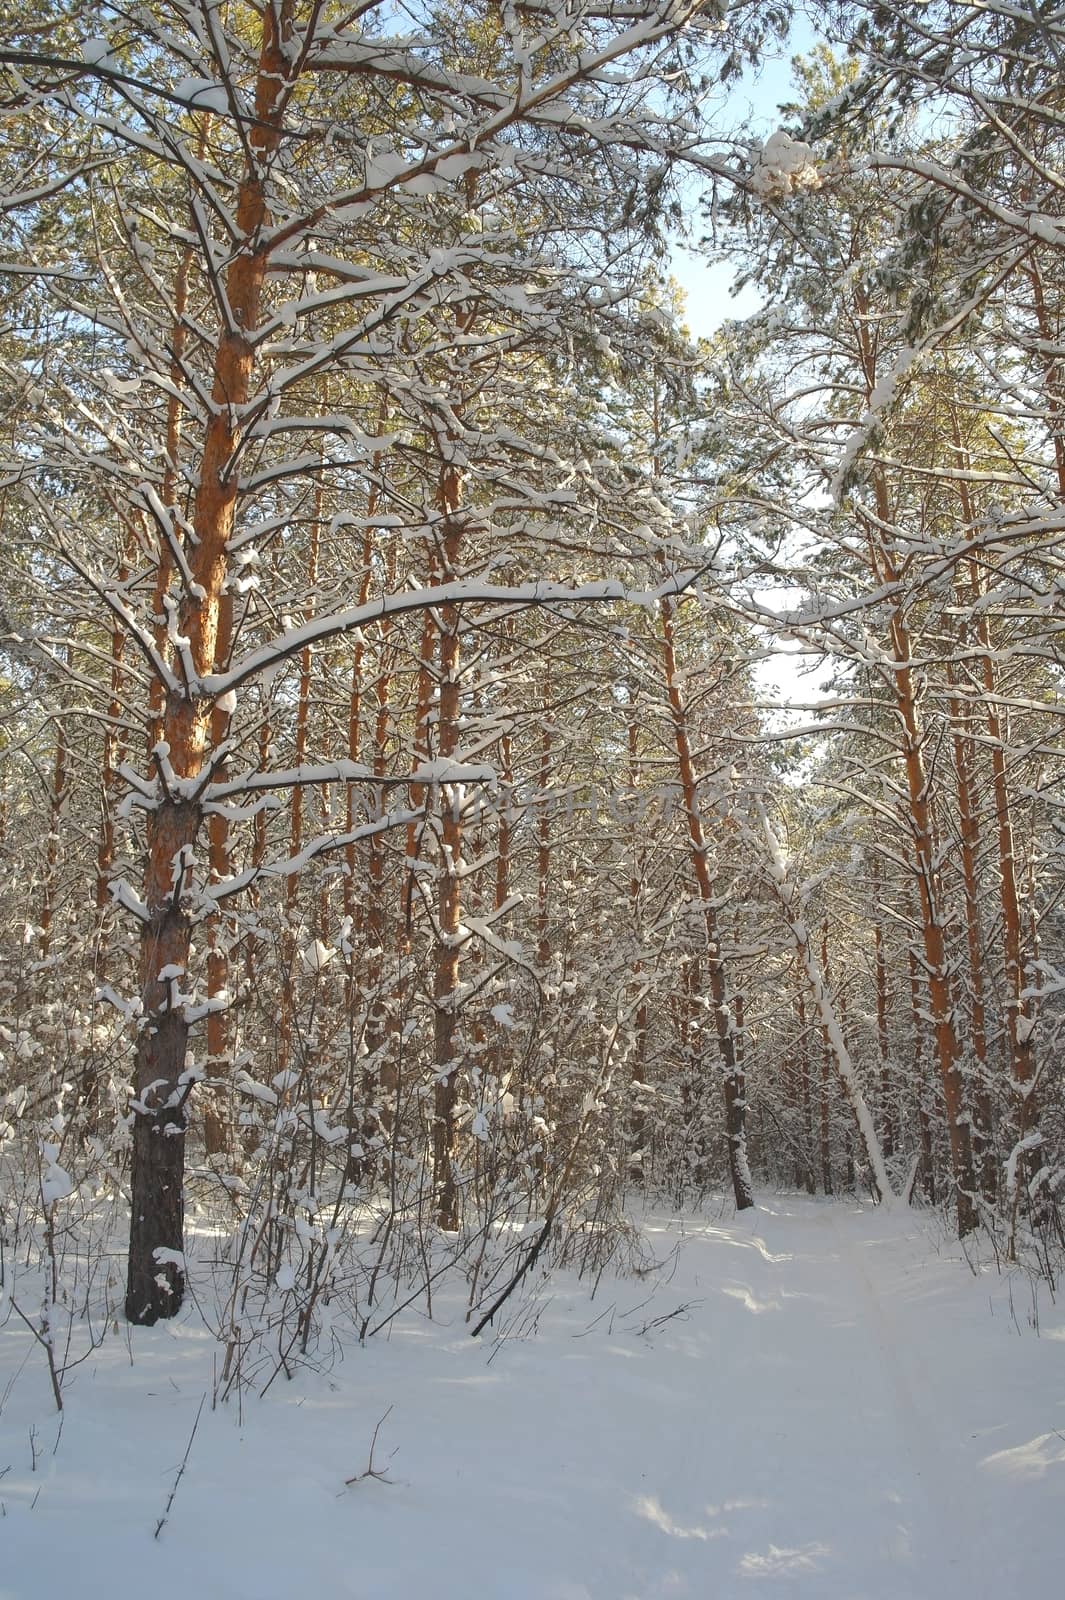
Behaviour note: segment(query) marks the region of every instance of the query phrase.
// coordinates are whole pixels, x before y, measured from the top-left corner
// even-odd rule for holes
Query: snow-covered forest
[[[944,1305],[972,1332],[973,1369],[1002,1360],[978,1325],[990,1298],[958,1262],[1008,1288],[1011,1337],[1040,1331],[1065,1253],[1065,945],[1061,639],[1065,567],[1065,7],[1050,0],[738,0],[5,0],[0,72],[0,1419],[32,1380],[64,1419],[98,1365],[108,1373],[95,1427],[147,1405],[137,1354],[162,1386],[195,1357],[212,1421],[331,1374],[343,1354],[364,1394],[413,1374],[414,1329],[451,1329],[431,1346],[441,1374],[535,1332],[557,1282],[560,1302],[534,1387],[599,1320],[597,1292],[637,1306],[640,1339],[690,1313],[663,1264],[686,1225],[699,1231],[699,1274],[802,1259],[818,1226],[850,1263],[884,1243],[894,1286],[854,1269],[870,1305],[943,1250],[927,1339],[945,1351]],[[626,1570],[477,1580],[488,1598],[767,1593],[782,1576],[810,1595],[978,1595],[977,1577],[868,1579],[825,1566],[819,1534],[768,1547],[789,1560],[705,1577],[716,1530],[669,1521],[691,1564],[673,1586]],[[385,1492],[372,1397],[334,1491]],[[427,1581],[381,1546],[350,1594],[413,1596]],[[0,1464],[39,1490],[39,1411]],[[442,1539],[439,1507],[419,1531],[391,1509],[387,1539]],[[292,1594],[261,1571],[203,1593]],[[1028,1580],[1045,1582],[1053,1516],[1029,1547]],[[790,91],[758,87],[799,42]],[[30,1521],[24,1564],[7,1594],[36,1594]],[[697,261],[686,300],[672,273],[680,249]],[[1065,1451],[1037,1457],[1060,1497]],[[482,1420],[476,1449],[509,1450]],[[920,1449],[927,1476],[957,1467]]]

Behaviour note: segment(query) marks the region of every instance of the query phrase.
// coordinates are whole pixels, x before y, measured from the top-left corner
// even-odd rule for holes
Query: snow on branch
[[[297,854],[249,868],[204,889],[205,900],[217,903],[243,891],[260,877],[284,878],[299,873],[312,861],[345,849],[351,845],[424,820],[424,807],[391,812],[341,834],[331,833],[322,835],[309,843]]]
[[[363,783],[382,788],[416,785],[438,785],[476,783],[493,784],[497,778],[496,770],[492,765],[439,758],[421,764],[408,774],[396,776],[381,776],[363,763],[345,760],[301,766],[276,772],[255,771],[208,787],[204,793],[205,803],[213,806],[230,798],[263,791],[302,788],[314,785],[336,783]]]
[[[233,691],[306,648],[399,615],[443,605],[485,604],[513,609],[626,602],[649,609],[663,599],[685,593],[701,574],[691,569],[647,592],[630,589],[619,579],[603,579],[576,586],[541,582],[504,586],[464,579],[385,596],[363,605],[319,617],[293,628],[244,657],[225,673],[205,675],[197,684],[200,693],[216,698]]]

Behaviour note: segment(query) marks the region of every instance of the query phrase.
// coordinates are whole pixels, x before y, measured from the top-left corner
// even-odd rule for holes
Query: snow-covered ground
[[[351,1343],[327,1375],[303,1371],[257,1398],[210,1410],[216,1349],[193,1312],[152,1330],[119,1328],[68,1380],[61,1437],[40,1350],[12,1317],[0,1333],[0,1595],[5,1600],[144,1596],[151,1600],[271,1600],[306,1595],[381,1600],[743,1600],[787,1594],[818,1600],[964,1600],[1061,1593],[1065,1571],[1065,1316],[1043,1284],[1036,1296],[1024,1274],[970,1269],[957,1249],[915,1218],[785,1197],[735,1220],[649,1218],[644,1227],[661,1266],[643,1276],[603,1279],[596,1292],[564,1274],[534,1284],[506,1311],[507,1338],[471,1340],[459,1297],[437,1299],[433,1323],[412,1311],[362,1349]],[[153,1541],[204,1396],[208,1395],[165,1526]],[[390,1481],[363,1477],[374,1426],[386,1411],[373,1460]]]

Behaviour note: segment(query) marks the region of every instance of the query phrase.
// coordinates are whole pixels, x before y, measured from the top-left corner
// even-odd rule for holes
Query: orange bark
[[[887,965],[882,921],[880,914],[880,883],[878,867],[874,856],[873,877],[874,905],[874,952],[878,1053],[883,1126],[883,1153],[886,1159],[893,1155],[895,1147],[895,1129],[892,1108],[892,1093],[888,1023],[889,998]]]
[[[222,1007],[227,988],[229,967],[223,914],[217,910],[210,919],[208,927],[207,990],[209,999],[221,1008],[208,1013],[206,1074],[217,1085],[227,1085],[231,1066],[229,1017]],[[230,1152],[232,1144],[230,1119],[224,1110],[219,1088],[215,1087],[206,1097],[204,1123],[205,1148],[207,1156],[221,1156]],[[229,831],[225,817],[212,813],[208,825],[209,847],[209,878],[212,885],[220,884],[230,873]],[[215,650],[218,666],[227,665],[231,646],[233,622],[232,596],[227,592],[220,598],[219,623]],[[228,736],[231,717],[217,706],[212,707],[210,736],[212,749],[218,749]]]
[[[97,851],[95,904],[99,918],[110,902],[109,886],[115,857],[115,806],[118,785],[117,770],[119,759],[122,692],[126,637],[124,628],[116,621],[111,633],[110,695],[107,708],[102,755],[101,794],[102,806],[101,825]],[[118,582],[124,585],[130,574],[125,558],[119,567]]]
[[[347,755],[355,763],[360,759],[362,732],[363,671],[366,651],[365,639],[360,631],[353,652],[349,703]],[[374,550],[374,537],[372,521],[380,505],[381,491],[377,475],[381,467],[381,452],[375,452],[373,459],[374,476],[367,491],[366,504],[367,524],[363,532],[362,559],[357,603],[360,607],[366,604],[369,597]],[[349,843],[345,852],[346,867],[343,896],[345,914],[351,918],[354,933],[358,934],[363,927],[364,905],[363,897],[356,893],[357,851],[355,843]],[[349,784],[346,795],[345,828],[351,834],[355,825],[354,788]],[[381,407],[380,428],[384,427],[387,412]]]
[[[827,1025],[822,1021],[820,1032],[822,1044],[820,1079],[820,1158],[823,1192],[826,1197],[834,1195],[834,1184],[831,1157],[831,1113],[830,1086],[833,1078],[831,1045]],[[828,955],[828,924],[826,919],[822,926],[821,959],[822,970],[827,985],[829,972]]]
[[[435,957],[434,990],[435,1021],[434,1030],[436,1082],[434,1093],[433,1161],[437,1219],[441,1228],[453,1230],[459,1225],[459,1196],[454,1171],[457,1089],[460,1055],[458,1000],[461,965],[461,888],[463,821],[457,791],[441,784],[439,813],[440,843],[437,884],[438,943]],[[440,608],[440,629],[438,645],[438,754],[443,760],[455,757],[459,745],[460,657],[459,610],[448,603]],[[455,518],[461,502],[461,479],[455,470],[447,466],[441,476],[441,503],[445,516],[442,541],[444,581],[456,576],[462,534]]]
[[[1065,384],[1062,379],[1065,369],[1055,347],[1061,345],[1061,330],[1053,325],[1046,299],[1043,277],[1037,259],[1034,255],[1029,259],[1027,273],[1033,293],[1033,302],[1043,353],[1042,359],[1046,405],[1046,420],[1051,435],[1059,496],[1065,502]]]
[[[749,1208],[754,1202],[745,1148],[746,1132],[745,1086],[737,1059],[732,1015],[718,928],[713,883],[708,862],[708,845],[698,798],[688,727],[688,715],[681,688],[676,648],[673,603],[665,599],[661,607],[662,628],[660,642],[663,671],[672,720],[680,781],[690,843],[690,859],[702,909],[714,1023],[723,1077],[726,1134],[731,1178],[737,1209]]]
[[[292,872],[286,878],[284,895],[285,925],[281,943],[282,968],[285,975],[282,1004],[278,1018],[278,1070],[285,1071],[291,1054],[293,1022],[293,978],[295,968],[299,874]],[[299,769],[306,761],[311,695],[312,648],[308,643],[300,650],[293,758],[294,767]],[[312,597],[317,580],[323,496],[320,479],[315,492],[315,511],[311,523],[306,576],[307,591]],[[303,841],[304,788],[299,782],[292,788],[289,824],[289,855],[293,858],[299,855]],[[304,621],[310,621],[314,613],[313,599],[304,610]]]
[[[1006,985],[1006,1015],[1012,1085],[1017,1101],[1018,1128],[1020,1137],[1034,1125],[1037,1117],[1035,1086],[1036,1065],[1033,1046],[1031,1001],[1026,994],[1025,928],[1017,864],[1007,766],[1008,728],[1000,704],[987,618],[981,615],[977,623],[977,637],[983,652],[980,662],[992,775],[992,788],[997,842],[999,891],[1002,909],[1002,935]],[[1023,1161],[1018,1170],[1027,1169]]]
[[[258,236],[268,220],[262,166],[279,145],[283,98],[289,70],[286,48],[292,17],[292,0],[280,4],[264,8],[255,101],[256,121],[249,131],[250,160],[240,186],[236,218],[241,243],[228,268],[225,289],[232,322],[220,336],[214,356],[212,411],[204,430],[193,516],[195,540],[188,554],[192,583],[184,589],[178,612],[178,633],[184,640],[185,682],[167,694],[162,725],[169,763],[180,781],[200,776],[211,736],[214,702],[199,686],[218,661],[220,615],[227,574],[227,546],[233,527],[239,476],[233,469],[242,440],[242,409],[249,397],[255,352],[248,336],[257,327],[269,260]],[[143,1020],[136,1050],[131,1222],[126,1312],[132,1322],[151,1323],[178,1310],[185,1287],[182,1267],[185,1106],[190,1086],[183,1084],[189,1028],[183,1005],[170,1000],[186,979],[193,927],[185,894],[192,884],[194,851],[203,821],[201,804],[180,790],[162,794],[157,808],[149,815],[140,962]]]
[[[46,854],[39,922],[39,947],[42,960],[46,960],[51,952],[55,903],[58,890],[58,871],[62,815],[66,803],[69,751],[68,747],[66,718],[62,711],[56,721],[56,739],[52,789],[49,808],[49,829],[46,844]]]
[[[929,788],[912,661],[912,641],[902,604],[893,608],[888,625],[893,661],[891,672],[908,798],[908,823],[912,845],[924,955],[938,1067],[942,1083],[956,1192],[959,1235],[963,1236],[977,1226],[971,1146],[960,1064],[961,1053],[955,1025]],[[891,509],[882,473],[875,474],[876,520],[867,519],[870,560],[877,580],[886,585],[899,586],[902,574],[882,532],[891,526]]]
[[[551,775],[552,725],[550,715],[545,712],[541,728],[540,760],[538,778],[539,813],[537,821],[537,961],[542,975],[546,974],[551,957],[550,919],[551,818],[548,797]],[[550,698],[545,684],[545,702]]]
[[[992,1105],[988,1088],[989,1074],[978,865],[980,832],[975,775],[975,746],[958,695],[950,694],[953,754],[958,798],[958,814],[965,913],[968,972],[970,1039],[976,1079],[972,1095],[975,1114],[974,1147],[982,1193],[993,1203],[997,1192],[997,1168],[992,1141]],[[948,681],[954,686],[954,671],[948,666]]]

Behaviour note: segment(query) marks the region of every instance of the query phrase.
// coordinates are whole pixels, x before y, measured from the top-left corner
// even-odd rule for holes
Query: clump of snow
[[[328,946],[317,938],[306,946],[301,953],[301,960],[305,970],[309,973],[319,973],[333,960],[337,953],[336,948]]]
[[[80,49],[81,58],[87,65],[112,65],[110,41],[101,37],[92,37],[82,41]]]
[[[180,80],[174,87],[174,95],[199,109],[205,109],[223,113],[230,109],[229,95],[224,85],[211,79],[188,77]]]
[[[814,152],[809,144],[792,138],[783,129],[778,129],[761,145],[750,179],[750,185],[754,192],[765,199],[776,199],[801,190],[819,188],[821,180],[814,161]]]
[[[58,1162],[59,1147],[44,1141],[41,1146],[41,1193],[43,1205],[47,1207],[71,1194],[75,1186],[70,1175]]]
[[[185,1258],[183,1252],[165,1247],[156,1247],[153,1251],[153,1258],[156,1264],[160,1266],[172,1265],[184,1273],[185,1267]]]

